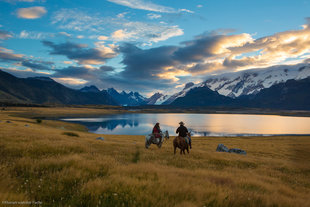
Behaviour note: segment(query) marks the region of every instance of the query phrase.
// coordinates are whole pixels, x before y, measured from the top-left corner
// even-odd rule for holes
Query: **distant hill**
[[[0,70],[0,101],[3,102],[29,103],[42,104],[96,104],[113,105],[117,105],[117,103],[109,94],[105,93],[101,93],[99,94],[91,92],[86,93],[66,87],[59,83],[49,78],[45,77],[23,78],[18,78],[10,74]]]

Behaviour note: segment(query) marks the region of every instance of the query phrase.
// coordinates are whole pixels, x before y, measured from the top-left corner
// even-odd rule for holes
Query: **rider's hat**
[[[184,125],[184,122],[182,121],[178,123],[181,125]]]

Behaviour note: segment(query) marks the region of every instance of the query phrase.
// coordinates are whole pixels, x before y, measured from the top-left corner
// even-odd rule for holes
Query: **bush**
[[[78,137],[80,136],[76,133],[72,132],[66,132],[62,133],[63,135],[72,136]]]
[[[42,123],[42,120],[40,119],[36,119],[36,121],[38,124]]]

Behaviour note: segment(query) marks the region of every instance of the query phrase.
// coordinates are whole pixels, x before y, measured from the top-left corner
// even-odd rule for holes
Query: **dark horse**
[[[185,154],[185,151],[186,149],[189,154],[189,146],[191,146],[191,142],[189,142],[189,145],[186,141],[185,138],[178,136],[173,140],[174,151],[174,155],[176,152],[176,148],[180,148],[180,154],[183,154],[181,153]],[[189,134],[188,136],[190,136]]]

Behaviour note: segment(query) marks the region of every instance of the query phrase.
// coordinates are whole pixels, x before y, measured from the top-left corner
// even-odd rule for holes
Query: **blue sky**
[[[279,64],[296,64],[308,60],[310,56],[310,13],[310,1],[266,0],[239,0],[233,1],[225,0],[194,0],[188,1],[158,0],[46,0],[0,0],[0,69],[11,73],[19,77],[40,76],[48,76],[68,86],[79,89],[85,85],[95,85],[101,89],[113,87],[119,90],[129,90],[138,91],[146,95],[150,95],[155,92],[173,93],[183,87],[186,82],[192,81],[197,83],[205,79],[208,75],[255,68],[264,68]]]

